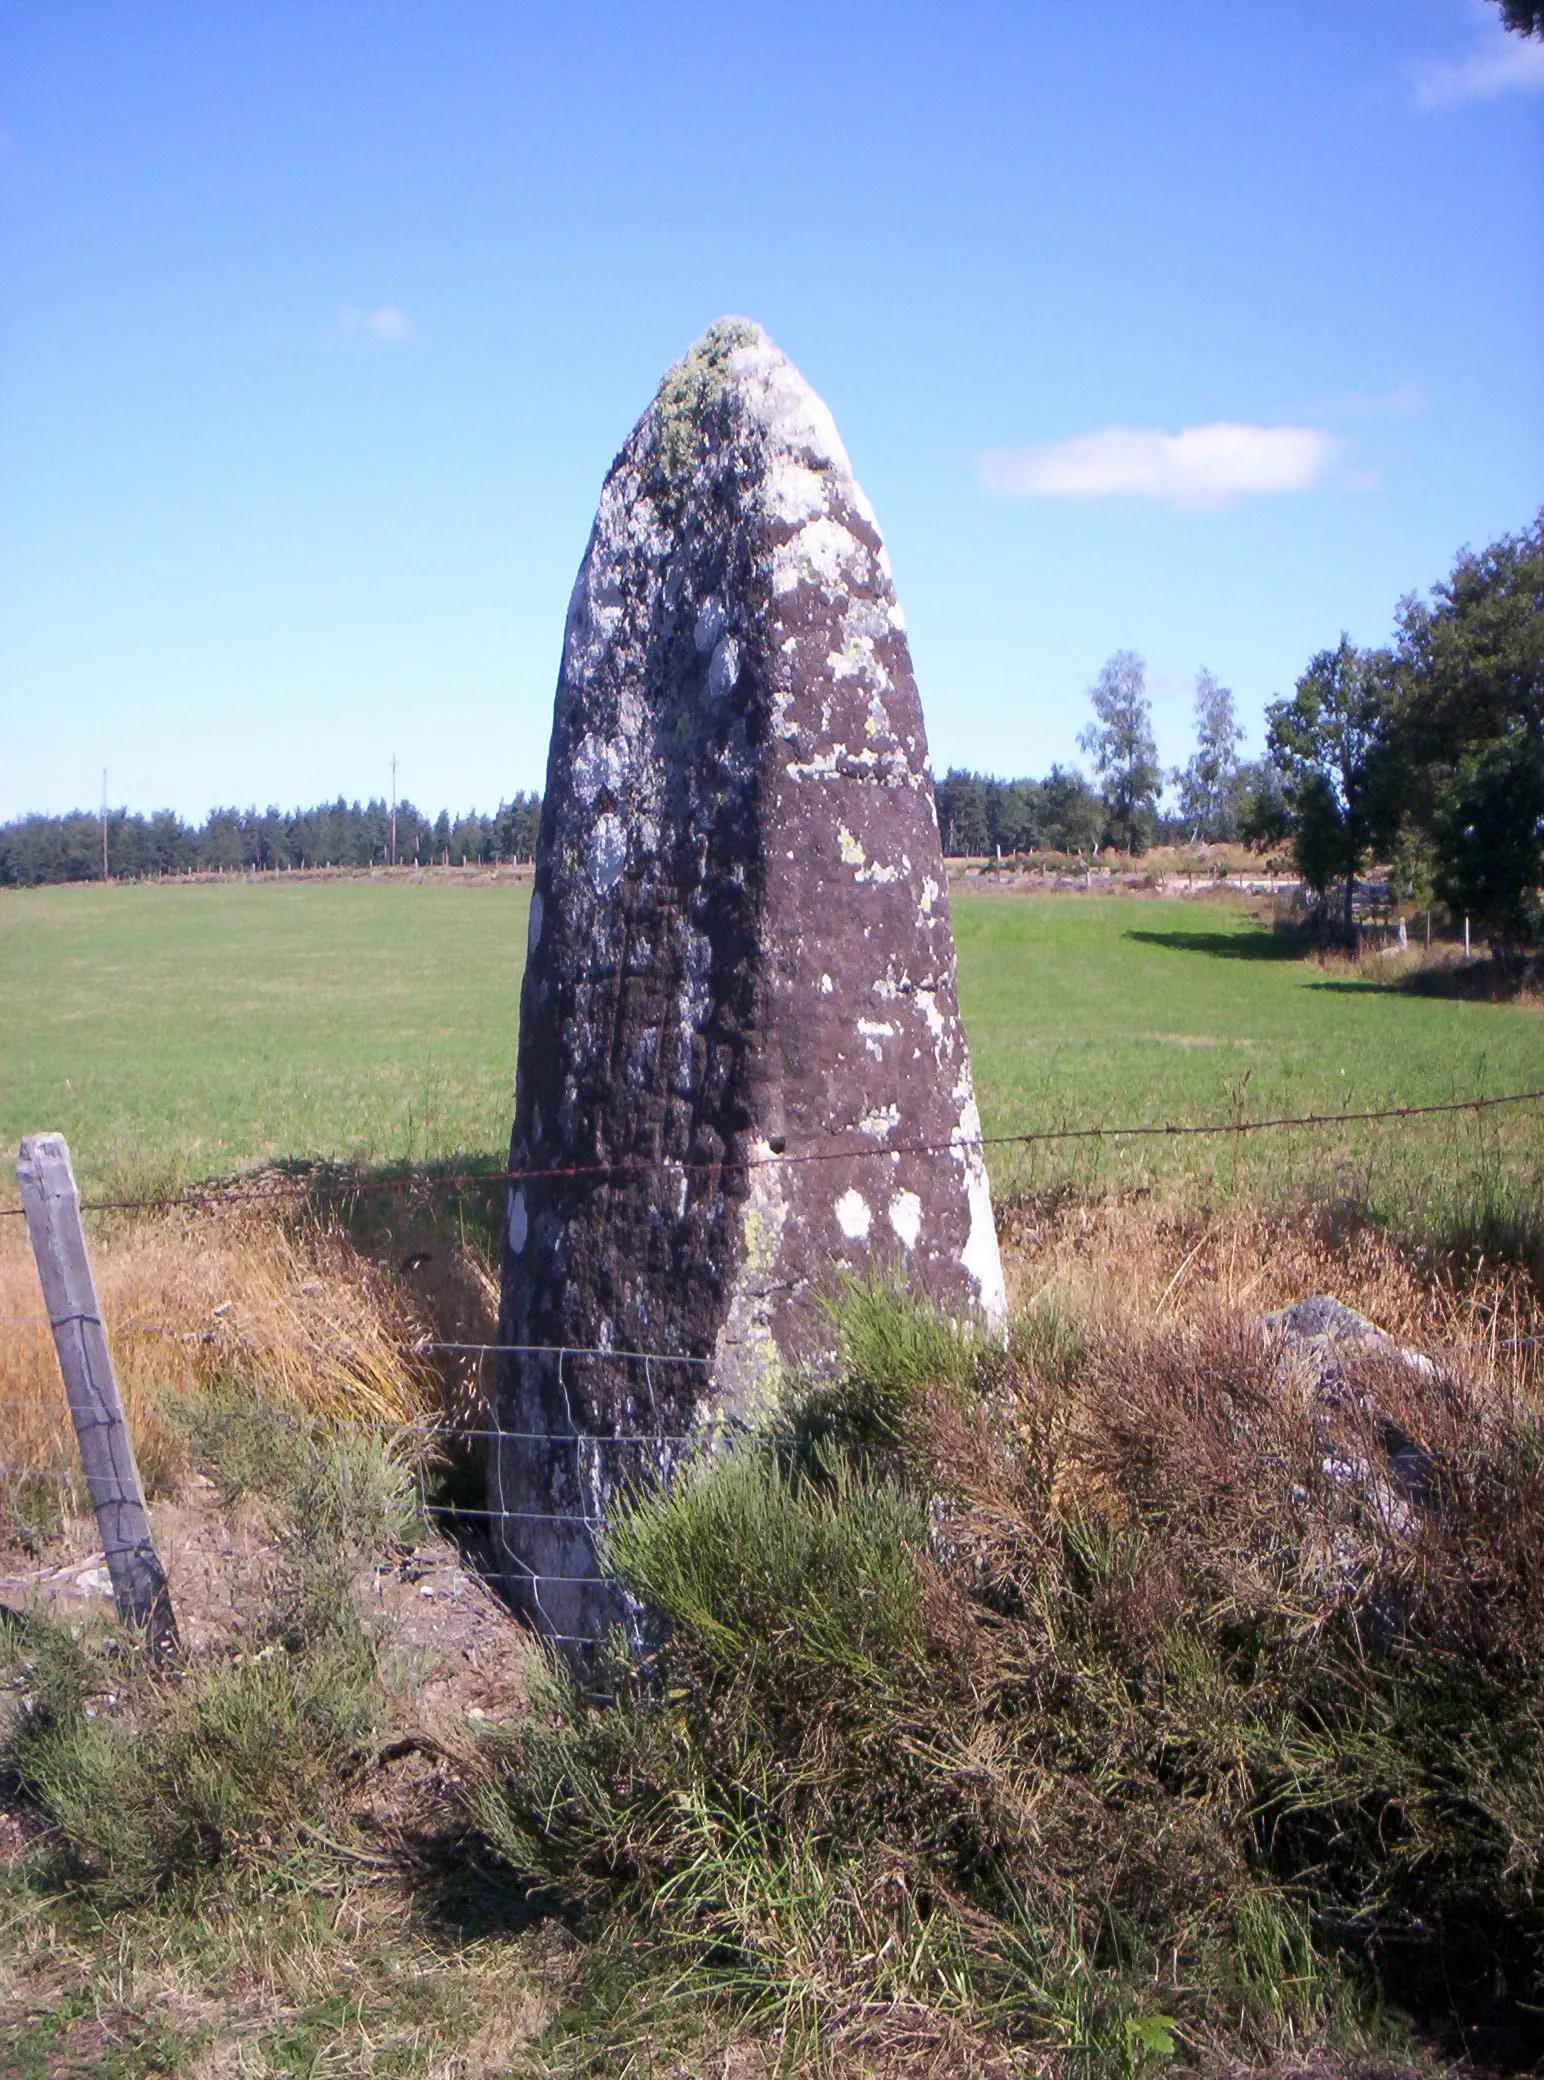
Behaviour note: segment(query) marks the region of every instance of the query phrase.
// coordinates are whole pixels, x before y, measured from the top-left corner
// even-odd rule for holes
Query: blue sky
[[[722,312],[759,318],[828,400],[887,537],[909,622],[935,762],[1022,773],[1073,757],[1089,682],[1117,646],[1144,654],[1164,758],[1186,756],[1192,675],[1204,663],[1233,687],[1257,748],[1262,710],[1338,632],[1383,640],[1399,595],[1437,580],[1458,546],[1526,525],[1544,495],[1544,47],[1503,36],[1492,8],[1462,0],[973,5],[316,5],[0,0],[0,816],[96,801],[178,809],[385,792],[395,751],[401,790],[426,807],[482,805],[542,780],[564,609],[605,470],[667,364]]]

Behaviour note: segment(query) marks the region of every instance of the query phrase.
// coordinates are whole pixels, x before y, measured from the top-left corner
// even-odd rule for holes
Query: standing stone
[[[538,845],[523,992],[501,1310],[501,1361],[492,1483],[506,1584],[542,1627],[563,1640],[594,1637],[623,1611],[617,1592],[598,1582],[592,1535],[620,1484],[665,1476],[694,1445],[765,1411],[788,1364],[818,1362],[832,1341],[828,1301],[844,1272],[890,1265],[911,1289],[1000,1325],[1006,1304],[966,1042],[956,1003],[955,954],[922,714],[886,550],[826,407],[758,326],[726,319],[672,368],[610,471],[568,612]]]

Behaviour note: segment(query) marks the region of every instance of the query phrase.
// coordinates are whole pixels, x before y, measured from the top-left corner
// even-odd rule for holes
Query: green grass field
[[[277,1157],[336,1156],[384,1163],[502,1152],[508,1137],[528,894],[507,881],[57,888],[0,895],[0,1141],[46,1126],[67,1133],[89,1187],[156,1184],[225,1173]],[[987,1132],[1363,1109],[1544,1085],[1544,1021],[1536,1007],[1413,997],[1351,972],[1292,957],[1241,909],[1186,901],[960,893],[955,900],[961,990]],[[1248,1143],[1104,1143],[993,1157],[997,1182],[1129,1181],[1147,1173],[1274,1186],[1325,1179],[1326,1166],[1348,1186],[1401,1177],[1410,1190],[1455,1161],[1538,1165],[1543,1144],[1538,1109],[1486,1122],[1254,1138]]]

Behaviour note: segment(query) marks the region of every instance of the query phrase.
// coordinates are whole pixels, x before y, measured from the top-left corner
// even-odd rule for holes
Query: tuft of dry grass
[[[432,1414],[441,1404],[442,1380],[429,1358],[414,1349],[434,1333],[403,1282],[370,1261],[342,1231],[286,1223],[276,1212],[243,1209],[175,1212],[111,1227],[91,1237],[93,1265],[114,1362],[143,1476],[152,1486],[175,1476],[184,1448],[165,1411],[172,1400],[236,1383],[276,1406],[325,1418],[398,1426]],[[13,1475],[67,1470],[77,1461],[63,1385],[24,1223],[0,1221],[0,1460]]]
[[[1361,1216],[1356,1206],[1328,1204],[1300,1215],[1245,1206],[1201,1211],[1171,1207],[1144,1194],[1011,1207],[1001,1220],[1005,1265],[1014,1306],[1095,1324],[1160,1324],[1271,1313],[1311,1294],[1328,1293],[1367,1316],[1402,1344],[1443,1351],[1526,1397],[1544,1388],[1537,1339],[1544,1331],[1544,1296],[1526,1268],[1475,1256],[1456,1264],[1435,1250],[1412,1247]]]

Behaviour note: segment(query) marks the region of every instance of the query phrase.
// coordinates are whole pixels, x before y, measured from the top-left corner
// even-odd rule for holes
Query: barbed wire
[[[362,1198],[381,1192],[461,1190],[532,1182],[681,1174],[713,1174],[864,1160],[948,1156],[994,1149],[1089,1141],[1244,1136],[1261,1132],[1330,1130],[1353,1125],[1469,1113],[1544,1102],[1544,1088],[1429,1103],[1200,1122],[1130,1122],[1042,1128],[971,1136],[956,1134],[944,1142],[918,1141],[885,1145],[870,1139],[838,1147],[707,1158],[660,1156],[599,1159],[584,1163],[438,1172],[423,1167],[382,1176],[320,1175],[214,1182],[169,1194],[82,1200],[82,1210],[93,1212],[146,1212],[265,1203],[283,1199]],[[0,1207],[0,1218],[23,1217],[24,1207]]]

